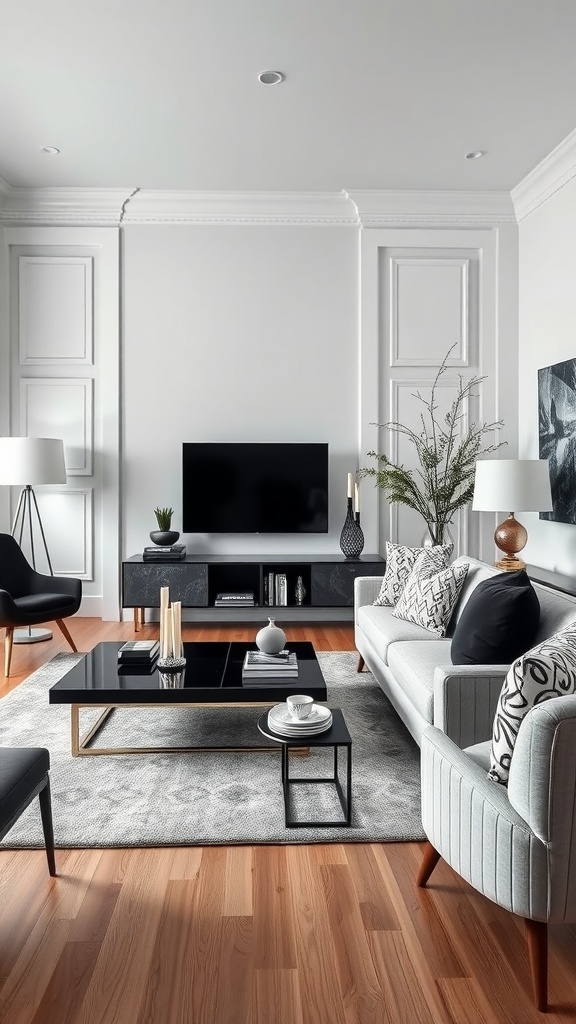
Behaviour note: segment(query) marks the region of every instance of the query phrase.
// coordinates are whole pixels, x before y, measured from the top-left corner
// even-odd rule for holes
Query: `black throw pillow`
[[[478,584],[465,606],[455,628],[451,645],[452,664],[509,664],[533,646],[540,616],[540,607],[537,595],[526,572],[524,569],[512,572],[502,572]]]

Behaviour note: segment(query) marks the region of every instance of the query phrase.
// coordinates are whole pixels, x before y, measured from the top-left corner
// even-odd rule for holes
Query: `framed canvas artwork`
[[[571,524],[576,524],[576,357],[538,370],[539,446],[539,457],[549,459],[553,511],[540,513],[540,519]]]

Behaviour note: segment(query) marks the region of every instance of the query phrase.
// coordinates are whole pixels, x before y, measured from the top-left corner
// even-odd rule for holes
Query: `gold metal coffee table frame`
[[[278,752],[278,746],[244,746],[240,747],[222,746],[151,746],[129,747],[99,747],[89,746],[90,742],[98,733],[114,710],[120,708],[127,710],[134,708],[146,708],[150,710],[161,708],[221,708],[273,707],[275,702],[267,701],[258,702],[229,702],[154,703],[107,703],[103,705],[91,703],[71,703],[71,753],[73,757],[152,753],[235,752]],[[82,736],[80,732],[80,710],[88,708],[94,711],[102,707],[101,713],[89,729]],[[304,747],[301,752],[307,752]]]

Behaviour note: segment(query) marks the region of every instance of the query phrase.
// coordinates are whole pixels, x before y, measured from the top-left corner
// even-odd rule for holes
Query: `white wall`
[[[346,474],[358,467],[358,231],[352,228],[299,226],[126,226],[123,230],[123,485],[123,549],[127,556],[141,551],[155,525],[154,506],[174,506],[173,528],[181,530],[181,445],[183,441],[328,441],[330,448],[330,534],[288,538],[216,535],[183,537],[191,551],[272,553],[276,551],[339,552],[339,536],[345,513]],[[366,553],[376,550],[376,534],[366,538]]]
[[[576,248],[574,241],[576,234],[576,177],[572,179],[521,221],[519,228],[519,447],[519,457],[538,458],[538,427],[537,372],[539,368],[576,357]],[[526,562],[571,575],[576,574],[576,526],[539,520],[537,513],[525,513],[520,517],[527,527],[529,539],[523,554]]]

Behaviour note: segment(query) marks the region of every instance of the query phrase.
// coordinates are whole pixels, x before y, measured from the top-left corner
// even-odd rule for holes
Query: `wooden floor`
[[[550,939],[550,1012],[546,1019],[533,1008],[522,923],[477,894],[441,862],[425,891],[413,884],[422,852],[418,843],[57,851],[58,878],[50,880],[43,852],[0,851],[0,1021],[4,1024],[281,1024],[491,1024],[576,1021],[576,928],[552,928]],[[0,684],[2,694],[67,646],[56,635],[51,642],[13,649],[13,678]],[[288,639],[311,639],[319,650],[353,650],[352,629],[348,625],[287,628]],[[133,637],[131,625],[74,618],[70,628],[81,651],[100,641]],[[253,638],[254,628],[188,628],[184,639]],[[154,636],[154,627],[146,627],[140,637]]]

